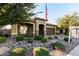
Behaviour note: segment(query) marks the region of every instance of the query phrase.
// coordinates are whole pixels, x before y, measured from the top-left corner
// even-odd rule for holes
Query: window
[[[20,26],[20,33],[22,34],[26,34],[27,28],[27,26]]]

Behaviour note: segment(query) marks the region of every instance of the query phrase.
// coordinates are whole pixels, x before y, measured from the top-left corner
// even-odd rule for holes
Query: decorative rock
[[[0,50],[0,55],[2,55],[11,50],[9,49],[11,48],[5,47],[1,47]]]
[[[20,44],[23,44],[23,41],[19,41]]]
[[[32,55],[32,51],[35,47],[45,47],[45,48],[48,48],[49,52],[51,52],[51,56],[53,53],[55,54],[56,53],[62,54],[64,52],[52,51],[52,48],[51,46],[54,42],[57,42],[57,41],[65,45],[66,49],[65,53],[67,53],[72,50],[71,49],[78,45],[79,43],[75,43],[75,42],[72,43],[72,42],[69,44],[63,40],[61,39],[61,37],[59,36],[60,38],[58,40],[55,39],[49,40],[46,43],[43,43],[39,41],[33,40],[33,43],[28,43],[27,40],[23,40],[23,41],[17,41],[15,43],[12,43],[16,39],[13,37],[13,38],[9,38],[9,40],[6,42],[5,43],[1,43],[0,46],[3,46],[3,48],[2,47],[0,48],[0,53],[1,55],[6,55],[6,56],[9,55],[9,51],[8,52],[6,51],[9,48],[9,49],[12,49],[17,47],[24,47],[29,50],[27,51],[28,53],[26,53],[26,55],[31,56]],[[6,49],[4,48],[5,45]],[[10,41],[12,41],[10,42]],[[5,51],[3,52],[3,51]],[[5,49],[5,50],[4,49]],[[51,51],[52,51],[52,52]],[[4,53],[5,52],[5,53]]]
[[[19,46],[17,45],[19,45],[18,41],[15,45]]]

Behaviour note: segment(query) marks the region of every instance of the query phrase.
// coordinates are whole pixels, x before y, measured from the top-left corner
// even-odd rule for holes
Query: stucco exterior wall
[[[35,22],[24,22],[26,23],[33,24],[33,36],[35,36]]]
[[[40,24],[44,25],[44,35],[46,35],[46,21],[42,20],[36,20],[36,35],[39,35],[39,26]]]
[[[18,24],[13,24],[12,27],[11,31],[11,35],[18,35]],[[31,22],[27,22],[25,23],[32,24],[33,24],[33,35],[35,35],[35,23]],[[20,26],[22,26],[21,24]],[[20,31],[20,28],[19,29]]]
[[[12,27],[11,31],[11,35],[17,35],[18,33],[17,28],[17,24],[13,24]]]
[[[44,36],[48,36],[46,34],[46,29],[49,28],[54,28],[55,30],[55,35],[56,33],[56,29],[57,27],[53,25],[47,25],[46,21],[37,19],[36,18],[35,22],[24,22],[26,23],[34,25],[33,26],[33,36],[38,35],[39,35],[39,26],[40,24],[44,25]],[[13,35],[17,35],[18,33],[18,29],[17,24],[13,24],[15,25],[12,25],[11,34]]]

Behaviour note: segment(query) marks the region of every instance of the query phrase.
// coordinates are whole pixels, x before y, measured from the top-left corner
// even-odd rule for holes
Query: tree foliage
[[[71,26],[75,26],[79,25],[79,19],[78,21],[79,17],[77,13],[72,13],[74,14],[68,14],[58,19],[57,23],[59,27],[64,28],[62,29],[67,29]]]
[[[1,3],[0,6],[0,25],[14,24],[17,23],[21,22],[25,22],[25,21],[29,20],[30,17],[34,15],[33,10],[35,8],[35,4],[31,3]]]

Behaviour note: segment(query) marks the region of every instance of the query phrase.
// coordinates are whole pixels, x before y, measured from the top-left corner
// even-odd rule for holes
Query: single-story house
[[[48,23],[47,24],[47,20],[46,22],[45,19],[40,18],[36,17],[35,18],[23,23],[21,23],[13,24],[11,30],[11,35],[25,34],[30,35],[34,35],[32,36],[39,35],[45,35],[43,36],[55,35],[57,31],[57,25],[52,24]]]

